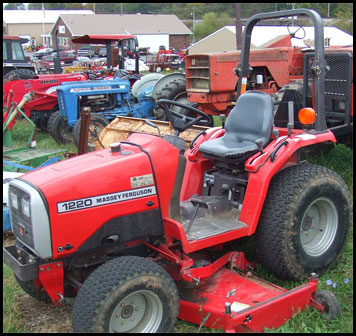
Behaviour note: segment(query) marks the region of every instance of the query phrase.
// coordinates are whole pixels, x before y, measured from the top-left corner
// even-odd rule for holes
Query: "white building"
[[[188,48],[190,55],[211,52],[215,52],[232,51],[236,50],[236,30],[235,26],[225,26],[199,41]],[[279,36],[289,34],[286,26],[254,26],[251,37],[251,48],[261,48],[265,44]],[[353,45],[353,36],[335,27],[324,27],[324,39],[330,39],[330,46],[344,46]],[[300,47],[313,46],[314,40],[314,27],[304,27],[305,33],[305,37],[301,28],[296,34],[296,36],[304,38],[300,39],[292,38],[292,46]],[[298,28],[298,26],[288,28],[291,32],[295,32]]]
[[[62,14],[94,14],[94,12],[90,10],[19,10],[3,10],[3,26],[7,35],[11,35],[23,37],[33,41],[33,43],[38,44],[40,43],[49,46],[53,46],[52,41],[49,33],[57,19]]]

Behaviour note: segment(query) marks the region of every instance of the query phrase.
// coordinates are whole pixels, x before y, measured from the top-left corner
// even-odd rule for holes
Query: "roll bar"
[[[324,53],[324,29],[321,17],[315,10],[303,9],[296,9],[294,10],[287,10],[283,11],[262,13],[254,15],[247,21],[243,34],[241,56],[240,64],[236,67],[235,71],[238,76],[237,97],[241,95],[248,76],[250,72],[249,58],[250,54],[251,38],[253,28],[260,20],[279,18],[300,15],[306,15],[312,20],[314,27],[314,40],[315,56],[312,68],[314,77],[315,97],[315,106],[316,116],[315,127],[316,131],[325,131],[327,128],[325,117],[325,81],[326,63]]]

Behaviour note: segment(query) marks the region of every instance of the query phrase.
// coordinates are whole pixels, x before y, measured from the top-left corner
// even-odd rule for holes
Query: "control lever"
[[[256,146],[257,144],[258,149],[261,153],[262,155],[263,151],[263,140],[259,138],[260,139],[256,139],[255,142]]]
[[[161,137],[161,133],[159,127],[149,120],[145,119],[145,123],[152,127],[157,129],[158,130],[158,134],[160,138]]]
[[[220,118],[222,123],[222,129],[224,129],[225,125],[225,121],[226,117],[225,114],[220,114]]]

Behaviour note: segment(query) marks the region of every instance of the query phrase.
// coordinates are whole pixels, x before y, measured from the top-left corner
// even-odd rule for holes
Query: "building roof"
[[[72,34],[72,36],[79,36],[87,34],[130,34],[134,35],[155,34],[164,34],[191,35],[192,33],[182,21],[180,21],[176,15],[164,15],[142,14],[97,14],[93,15],[71,14],[62,14],[60,16]]]
[[[59,16],[59,15],[67,13],[68,14],[94,14],[94,12],[90,10],[44,10],[46,11],[40,10],[3,10],[3,21],[7,24],[13,24],[36,23],[55,23]]]
[[[258,47],[262,46],[269,40],[282,35],[287,35],[288,31],[286,26],[255,26],[253,29],[251,39],[251,43]],[[330,38],[330,45],[333,46],[337,45],[341,46],[348,45],[353,45],[353,36],[343,31],[336,27],[324,27],[324,38]],[[304,41],[314,41],[314,27],[303,27],[305,31],[305,37],[302,39],[298,39],[294,38],[291,40],[292,46],[299,47],[304,47],[305,45]],[[236,30],[235,26],[224,26],[235,34]],[[294,27],[289,27],[291,32],[295,32],[298,28],[298,26]],[[296,36],[304,36],[301,29],[297,32]]]
[[[288,35],[288,31],[286,26],[254,26],[251,37],[251,45],[257,48],[261,48],[268,42],[274,39],[279,36]],[[343,31],[336,27],[324,27],[324,38],[330,38],[330,46],[344,46],[353,45],[353,36]],[[299,47],[306,47],[304,41],[307,43],[314,40],[314,27],[304,27],[306,35],[303,39],[299,39],[293,38],[291,40],[292,46]],[[200,43],[205,40],[213,37],[221,31],[225,29],[236,35],[236,26],[225,26],[220,29],[204,38],[199,41],[193,45],[188,48],[190,48]],[[298,26],[294,27],[296,28],[291,27],[289,28],[291,32],[295,32],[298,28]],[[302,32],[303,31],[299,30],[295,36],[303,36]],[[233,45],[231,50],[235,49],[237,45]],[[244,29],[244,25],[242,28]]]

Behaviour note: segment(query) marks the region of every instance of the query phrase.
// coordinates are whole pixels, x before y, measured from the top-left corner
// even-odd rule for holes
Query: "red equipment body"
[[[227,269],[221,269],[205,284],[198,289],[192,288],[186,288],[180,291],[181,296],[179,318],[200,325],[204,322],[204,326],[216,329],[222,329],[226,332],[234,333],[239,332],[264,332],[265,328],[276,328],[282,325],[295,314],[298,309],[303,310],[308,306],[312,305],[320,311],[324,309],[311,298],[317,289],[317,281],[313,280],[289,291],[255,277],[250,277],[242,273],[238,274]],[[231,313],[226,313],[226,306],[231,307]],[[231,293],[228,298],[226,293]]]
[[[59,247],[71,244],[77,250],[95,231],[107,221],[115,217],[125,216],[144,211],[157,209],[159,205],[157,194],[160,193],[160,204],[163,218],[169,218],[168,210],[170,197],[173,188],[178,159],[178,151],[173,147],[158,137],[143,135],[132,135],[128,140],[139,144],[145,151],[149,152],[155,172],[153,172],[149,157],[136,146],[125,145],[125,150],[130,151],[129,155],[121,155],[121,153],[111,153],[107,150],[83,155],[68,161],[61,162],[57,165],[52,165],[49,174],[43,174],[40,169],[32,174],[27,175],[26,180],[38,186],[48,197],[48,203],[51,222],[51,230],[54,237],[52,243],[54,259],[70,254],[72,251],[57,252]],[[124,200],[124,205],[116,202],[85,209],[90,212],[91,221],[82,221],[82,210],[58,213],[57,204],[66,203],[62,206],[70,207],[73,201],[91,197],[113,197],[115,193],[120,193],[118,201]],[[152,183],[144,186],[149,192],[143,197],[130,199],[128,194],[133,191],[133,178],[146,175],[150,176]],[[105,173],[100,180],[92,166],[97,164]],[[77,174],[68,174],[67,167],[73,167],[74,164],[77,168]],[[68,196],[67,185],[80,185],[80,188],[73,188]],[[73,227],[85,234],[73,235]],[[109,181],[118,181],[119,183],[104,182],[105,176],[110,177]],[[63,188],[54,187],[59,179]],[[162,162],[161,157],[170,157],[169,161]],[[154,186],[154,174],[157,178]],[[151,202],[155,203],[152,205],[146,205]],[[71,237],[70,242],[67,237]]]
[[[56,91],[57,86],[64,82],[77,81],[83,81],[87,80],[86,76],[78,74],[52,74],[50,75],[39,75],[32,79],[24,80],[16,80],[5,83],[3,87],[3,108],[7,107],[13,102],[17,104],[23,99],[24,95],[30,91],[34,91],[36,95],[32,101],[26,103],[23,108],[26,115],[30,118],[31,111],[38,112],[51,111],[58,106]],[[15,119],[10,123],[9,128],[11,129],[16,121]],[[5,115],[3,120],[7,120]]]
[[[170,216],[171,202],[179,158],[177,149],[156,136],[141,134],[132,134],[127,140],[137,145],[121,145],[131,154],[123,155],[105,150],[80,156],[67,161],[56,163],[47,168],[51,171],[44,174],[42,169],[27,173],[23,178],[40,189],[47,196],[53,240],[52,245],[54,259],[66,256],[72,252],[64,250],[59,253],[57,249],[70,243],[76,250],[101,226],[111,218],[123,216],[148,210],[161,209],[164,230],[168,247],[177,239],[181,242],[184,253],[189,253],[250,235],[255,232],[257,224],[271,178],[281,169],[296,163],[297,156],[296,151],[301,147],[327,141],[335,142],[335,137],[331,131],[317,135],[298,132],[290,137],[282,136],[272,141],[265,149],[263,154],[257,153],[246,162],[246,169],[249,173],[248,187],[239,220],[245,224],[241,228],[208,238],[188,241],[183,225]],[[188,200],[193,194],[199,194],[202,186],[202,178],[205,171],[211,168],[211,161],[203,157],[197,148],[205,141],[223,136],[224,130],[212,129],[196,140],[195,146],[186,152],[187,164],[180,194],[180,201]],[[127,199],[125,195],[119,200],[125,200],[125,208],[116,202],[99,206],[84,207],[85,199],[93,197],[112,197],[116,193],[130,193],[133,189],[132,178],[152,175],[152,182],[144,187],[156,186],[144,197]],[[102,178],[97,179],[97,170],[93,169],[93,164],[106,171]],[[82,211],[90,212],[89,220],[81,222]],[[275,154],[273,162],[269,159],[275,150],[282,142],[286,142]],[[85,234],[75,235],[71,234],[73,226]],[[70,196],[67,191],[67,185],[80,186],[80,188],[72,188]],[[57,186],[57,180],[62,180],[63,189]],[[68,174],[66,167],[71,167],[72,174]],[[59,213],[58,204],[61,204],[63,212]],[[120,186],[110,181],[120,181]],[[67,211],[71,205],[75,211]],[[83,211],[77,208],[78,204],[83,207]],[[169,161],[160,158],[169,157]],[[124,171],[117,167],[125,167]],[[105,183],[105,175],[109,180]]]
[[[108,149],[82,155],[26,174],[22,178],[35,186],[46,196],[51,226],[53,263],[38,266],[43,269],[37,282],[45,288],[55,304],[61,304],[57,293],[63,293],[62,271],[56,262],[78,250],[107,222],[116,218],[151,213],[153,220],[163,223],[162,232],[160,226],[150,226],[146,223],[148,230],[156,230],[157,235],[164,233],[167,243],[156,247],[136,237],[128,237],[127,246],[143,244],[156,251],[163,258],[173,262],[163,266],[175,280],[196,281],[203,283],[198,289],[190,288],[179,288],[181,298],[179,318],[195,323],[200,324],[202,317],[207,317],[205,326],[232,332],[249,330],[256,331],[263,331],[265,327],[278,327],[296,311],[312,304],[322,312],[323,308],[312,299],[317,287],[317,281],[313,280],[299,287],[289,291],[256,278],[246,275],[250,265],[245,259],[243,253],[230,252],[208,266],[199,268],[191,268],[194,261],[187,254],[249,235],[254,233],[270,180],[277,171],[295,163],[297,149],[321,141],[336,141],[331,131],[318,135],[307,135],[299,132],[289,137],[282,135],[270,143],[262,154],[258,153],[246,162],[246,169],[249,173],[248,191],[238,220],[244,221],[244,227],[227,233],[198,240],[188,240],[182,224],[172,217],[175,199],[176,175],[179,169],[179,152],[175,147],[158,137],[151,135],[134,133],[129,137],[127,142],[122,142],[120,152],[112,152]],[[193,148],[186,152],[187,163],[185,175],[179,199],[184,200],[201,189],[201,183],[204,172],[211,167],[211,162],[202,156],[197,147],[205,141],[222,136],[225,130],[211,129],[196,140]],[[173,247],[176,240],[181,242],[182,254]],[[226,294],[234,290],[238,283],[237,294],[226,299]],[[224,307],[228,301],[232,306],[232,312],[227,314]],[[275,152],[275,150],[283,142],[287,143]],[[230,262],[230,270],[222,267]],[[245,273],[231,272],[234,268]],[[73,186],[69,195],[67,185]],[[273,152],[275,157],[269,161]],[[82,221],[84,211],[86,220]],[[168,156],[170,160],[161,160]],[[72,234],[74,226],[76,234]]]

